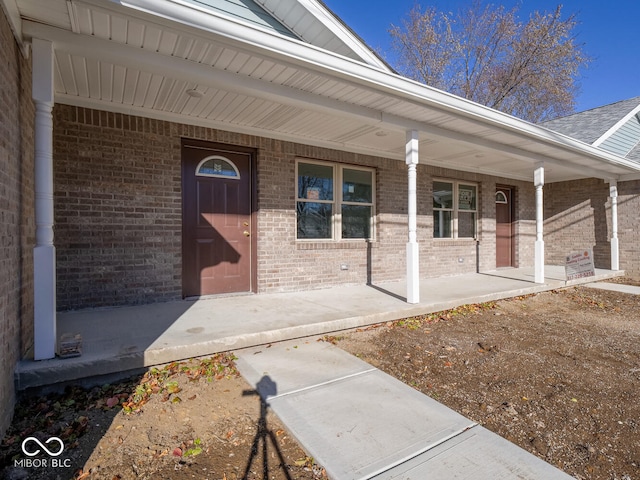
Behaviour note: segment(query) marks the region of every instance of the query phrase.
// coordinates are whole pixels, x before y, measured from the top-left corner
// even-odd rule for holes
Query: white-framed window
[[[373,239],[373,221],[375,214],[375,169],[309,160],[297,160],[296,165],[296,190],[297,240],[336,240]]]
[[[478,188],[476,184],[447,180],[433,180],[433,215],[434,223],[433,238],[476,238],[477,211],[477,200]]]

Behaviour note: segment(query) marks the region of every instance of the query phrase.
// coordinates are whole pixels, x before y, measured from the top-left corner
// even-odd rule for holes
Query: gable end
[[[640,114],[636,114],[598,146],[603,149],[624,157],[636,147],[640,141]]]

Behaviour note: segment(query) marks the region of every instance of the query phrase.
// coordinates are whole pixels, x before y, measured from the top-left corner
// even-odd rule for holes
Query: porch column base
[[[616,271],[620,270],[619,263],[619,245],[618,238],[613,238],[610,240],[611,256],[611,270]]]
[[[34,289],[37,293],[34,297],[34,360],[41,360],[55,358],[56,338],[56,304],[55,281],[56,270],[55,265],[55,248],[52,244],[34,247]]]
[[[406,245],[407,277],[407,303],[412,304],[416,304],[420,302],[419,281],[419,245],[416,243],[408,242]]]
[[[535,243],[535,273],[534,275],[535,283],[543,284],[545,282],[544,271],[544,241],[538,239]]]

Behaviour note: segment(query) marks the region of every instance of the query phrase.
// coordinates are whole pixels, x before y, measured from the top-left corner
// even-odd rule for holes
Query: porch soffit
[[[53,40],[55,50],[55,89],[57,102],[165,119],[404,160],[406,129],[417,129],[420,133],[422,163],[525,180],[532,180],[533,163],[546,161],[548,182],[586,177],[613,178],[639,171],[640,167],[576,141],[366,65],[304,44],[240,26],[233,27],[253,41],[245,42],[226,33],[208,32],[115,5],[107,7],[74,1],[73,18],[66,27],[62,21],[23,21],[23,30],[26,36]],[[315,60],[304,61],[282,48],[272,47],[286,44]],[[187,90],[196,90],[203,95],[197,99],[187,94]]]

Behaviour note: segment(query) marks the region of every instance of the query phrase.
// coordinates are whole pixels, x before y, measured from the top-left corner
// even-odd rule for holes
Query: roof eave
[[[0,0],[0,7],[4,10],[6,18],[8,19],[12,32],[17,43],[20,47],[22,53],[26,58],[28,55],[28,49],[27,45],[23,40],[21,17],[16,0]]]
[[[389,72],[294,39],[287,38],[268,31],[253,28],[239,22],[221,21],[219,16],[204,14],[176,1],[157,2],[157,0],[111,0],[127,7],[196,29],[196,31],[216,34],[229,45],[246,50],[303,68],[347,81],[358,86],[370,89],[449,114],[467,119],[486,127],[500,130],[567,151],[623,168],[631,173],[640,172],[640,165],[577,140],[470,101]],[[395,125],[408,129],[420,129],[422,124],[409,118]],[[601,178],[616,177],[616,175],[602,172]],[[429,131],[429,125],[424,124],[424,130]],[[96,0],[84,0],[91,4]]]

